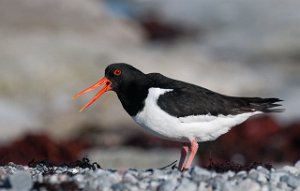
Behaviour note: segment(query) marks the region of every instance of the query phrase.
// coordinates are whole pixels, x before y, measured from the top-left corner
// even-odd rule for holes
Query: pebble
[[[54,176],[50,176],[49,181],[51,184],[54,184],[58,182],[58,175],[52,175]]]
[[[290,173],[294,174],[299,175],[300,171],[297,167],[289,166],[284,166],[282,169]]]
[[[179,191],[196,191],[197,189],[197,185],[195,184],[196,183],[186,178],[184,178],[179,184],[179,185],[176,190]]]
[[[135,183],[139,182],[138,181],[135,176],[131,173],[130,172],[126,172],[123,176],[123,181],[128,182]]]
[[[158,187],[158,191],[165,191],[176,190],[174,189],[178,186],[178,182],[176,180],[172,179],[165,181],[159,186]]]
[[[257,181],[263,184],[267,183],[267,182],[269,178],[267,177],[268,176],[262,173],[259,173],[257,179]]]
[[[190,171],[190,175],[192,178],[194,180],[199,182],[200,181],[205,181],[209,180],[212,176],[212,172],[209,171],[200,167],[196,166],[194,167],[192,167]]]
[[[251,169],[248,173],[248,175],[251,179],[256,180],[257,180],[258,176],[259,176],[259,172],[256,170],[255,169]]]
[[[90,169],[61,167],[54,167],[50,168],[39,165],[34,168],[26,166],[16,165],[12,163],[0,167],[0,175],[1,179],[0,184],[1,190],[14,190],[18,191],[29,190],[33,186],[35,182],[41,183],[58,184],[70,181],[74,181],[80,189],[86,191],[88,190],[95,191],[100,189],[104,191],[113,191],[128,190],[133,191],[146,190],[153,191],[151,190],[166,191],[170,190],[185,191],[189,190],[220,191],[229,191],[233,190],[242,191],[254,191],[258,190],[262,191],[275,190],[295,190],[300,191],[300,160],[293,166],[286,166],[276,169],[269,170],[263,167],[259,167],[252,169],[248,172],[242,171],[236,173],[231,171],[223,173],[219,173],[196,166],[183,173],[173,169],[166,169],[162,170],[158,169],[140,170],[133,169],[125,170],[108,170],[98,169],[94,170]],[[44,173],[51,169],[51,173]]]
[[[15,173],[9,176],[9,181],[13,190],[18,191],[26,191],[31,189],[33,184],[32,177],[30,173],[25,171],[16,171]]]
[[[298,160],[295,164],[294,166],[300,170],[300,160]]]
[[[287,175],[289,176],[284,176],[284,177],[286,181],[285,181],[288,185],[289,186],[293,188],[295,188],[300,187],[300,179],[296,177],[293,175]]]
[[[245,180],[238,185],[235,189],[237,191],[246,191],[244,190],[251,191],[260,191],[261,189],[259,183],[256,182],[251,179],[247,178]]]

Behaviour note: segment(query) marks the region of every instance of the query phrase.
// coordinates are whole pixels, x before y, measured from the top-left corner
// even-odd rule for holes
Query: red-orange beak
[[[73,99],[76,99],[82,95],[88,92],[97,88],[103,84],[105,84],[105,86],[90,100],[85,106],[80,109],[80,113],[81,112],[91,105],[93,103],[99,98],[101,97],[101,95],[108,91],[112,89],[111,85],[112,83],[105,77],[103,77],[103,78],[93,85],[82,91],[73,96]]]

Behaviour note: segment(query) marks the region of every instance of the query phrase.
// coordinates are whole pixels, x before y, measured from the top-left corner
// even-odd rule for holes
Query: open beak
[[[73,99],[76,99],[82,95],[93,90],[97,88],[103,84],[105,84],[105,86],[90,100],[85,106],[80,109],[80,113],[81,112],[91,105],[93,103],[99,98],[101,97],[101,95],[108,91],[112,89],[111,85],[112,83],[105,77],[103,77],[103,78],[93,85],[82,91],[73,96]]]

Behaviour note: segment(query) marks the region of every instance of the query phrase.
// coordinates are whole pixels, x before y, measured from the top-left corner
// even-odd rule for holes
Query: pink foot
[[[196,140],[194,138],[191,142],[190,149],[190,154],[187,161],[184,166],[183,169],[183,170],[188,169],[189,169],[196,154],[198,149],[198,144]]]
[[[188,144],[186,143],[184,143],[181,150],[181,154],[179,163],[178,170],[183,171],[183,165],[187,155],[189,148]]]

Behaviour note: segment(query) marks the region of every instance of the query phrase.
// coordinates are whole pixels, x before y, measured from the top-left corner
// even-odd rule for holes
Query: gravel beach
[[[137,170],[136,169],[120,170],[102,169],[96,164],[85,163],[89,165],[76,167],[60,166],[51,166],[42,164],[38,164],[33,167],[18,165],[11,163],[0,167],[0,190],[14,190],[18,191],[25,190],[101,190],[105,191],[142,190],[157,190],[161,191],[180,190],[207,190],[230,191],[234,190],[243,191],[247,190],[251,191],[258,190],[300,190],[300,160],[293,166],[285,166],[278,168],[273,168],[269,170],[260,166],[249,171],[241,171],[237,172],[229,171],[222,173],[211,171],[195,166],[183,173],[171,168],[161,169]]]

